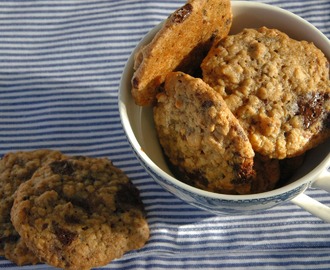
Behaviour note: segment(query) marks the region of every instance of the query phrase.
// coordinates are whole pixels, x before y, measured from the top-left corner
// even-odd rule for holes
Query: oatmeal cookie
[[[172,72],[166,77],[164,92],[157,95],[158,102],[154,108],[154,120],[160,142],[172,165],[178,169],[181,175],[185,175],[182,180],[196,187],[213,192],[237,194],[243,194],[250,193],[251,184],[255,177],[255,173],[253,169],[253,161],[254,153],[247,136],[237,120],[230,111],[221,96],[201,80],[180,72]]]
[[[231,25],[232,19],[231,5],[229,0],[188,0],[186,4],[174,12],[164,23],[162,27],[149,44],[142,48],[135,54],[134,73],[132,80],[132,94],[136,103],[143,106],[153,104],[155,100],[159,85],[164,82],[166,74],[171,71],[178,70],[188,73],[192,73],[199,67],[202,60],[210,49],[212,41],[216,38],[222,38],[228,34]]]
[[[27,248],[12,224],[10,220],[10,212],[14,199],[14,194],[18,187],[24,182],[30,179],[34,172],[40,167],[48,162],[62,158],[63,156],[60,152],[46,149],[42,149],[40,150],[14,152],[5,154],[0,161],[0,196],[1,200],[0,207],[0,255],[4,256],[18,265],[33,264],[39,262],[38,258]]]
[[[259,153],[270,158],[283,159],[298,156],[329,138],[330,134],[330,95],[329,62],[322,52],[314,45],[305,41],[297,41],[290,38],[285,34],[277,30],[264,27],[258,29],[246,29],[235,35],[228,36],[213,46],[209,53],[202,63],[203,80],[221,94],[232,112],[236,116],[247,133],[254,150]]]
[[[22,184],[17,191],[11,213],[13,224],[29,248],[43,261],[53,266],[68,269],[86,269],[107,264],[113,259],[121,257],[127,251],[140,248],[144,245],[149,236],[149,229],[145,217],[144,208],[137,189],[122,171],[112,165],[111,161],[105,158],[97,158],[79,157],[56,161],[50,163],[37,170],[30,180]]]

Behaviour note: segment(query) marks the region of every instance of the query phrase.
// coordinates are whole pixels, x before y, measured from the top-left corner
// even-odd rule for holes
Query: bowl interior
[[[136,105],[131,95],[131,80],[133,73],[133,52],[126,65],[121,81],[119,97],[119,108],[123,126],[131,145],[135,152],[143,163],[155,172],[160,174],[181,187],[199,192],[204,192],[190,187],[175,179],[167,165],[157,138],[153,120],[152,108],[148,107],[141,107]],[[231,33],[237,33],[246,28],[256,28],[264,26],[278,29],[286,33],[294,39],[311,41],[324,52],[326,56],[330,59],[330,41],[319,31],[315,27],[299,17],[289,12],[279,8],[265,4],[242,1],[232,1],[233,19],[233,24],[231,29]],[[330,147],[330,139],[324,146],[318,147],[308,154],[305,162],[309,165],[302,168],[294,179],[304,176],[299,182],[310,180],[316,172],[329,165],[330,157],[329,151]],[[150,31],[142,40],[137,47],[136,50],[141,46],[148,43],[160,28],[161,24]],[[297,181],[289,185],[299,185]],[[218,195],[212,194],[212,196],[222,196]],[[270,194],[278,191],[271,191]],[[243,195],[246,196],[254,196],[252,195]]]

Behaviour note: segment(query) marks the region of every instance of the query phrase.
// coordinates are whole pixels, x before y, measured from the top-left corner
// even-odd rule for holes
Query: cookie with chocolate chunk
[[[10,220],[10,212],[14,199],[14,193],[20,185],[30,179],[36,170],[48,162],[54,160],[58,160],[64,157],[59,151],[48,150],[46,149],[41,149],[41,150],[13,152],[5,154],[0,161],[0,196],[1,200],[0,207],[0,256],[4,256],[18,265],[34,264],[40,261],[26,246],[24,242],[20,237],[18,233],[15,229]]]
[[[140,248],[144,245],[149,236],[149,231],[142,202],[137,189],[122,171],[117,168],[106,158],[95,158],[79,157],[56,161],[50,163],[37,170],[30,180],[22,184],[17,191],[11,213],[13,224],[29,248],[43,261],[53,266],[66,269],[86,269],[107,264],[112,260],[120,257],[127,251]]]
[[[255,173],[253,167],[254,152],[245,132],[228,108],[221,96],[200,79],[192,77],[181,72],[168,73],[165,82],[164,91],[157,96],[158,103],[154,106],[154,118],[159,140],[171,164],[179,171],[180,179],[196,187],[209,191],[221,193],[240,194],[250,193],[252,183],[255,179]]]
[[[236,116],[247,133],[254,150],[259,153],[270,158],[282,159],[298,156],[310,149],[323,142],[330,137],[330,95],[329,62],[322,52],[313,44],[305,41],[297,41],[292,39],[278,30],[263,27],[259,29],[246,29],[235,35],[228,36],[213,46],[209,53],[202,63],[203,79],[222,95],[231,111]]]
[[[231,6],[229,0],[188,0],[185,5],[174,12],[164,23],[159,31],[148,45],[140,48],[135,55],[135,59],[134,68],[135,72],[132,78],[132,94],[136,104],[144,106],[153,104],[156,98],[159,86],[164,82],[166,74],[173,70],[182,71],[190,74],[194,73],[207,53],[214,39],[220,39],[227,35],[231,26],[232,18]]]

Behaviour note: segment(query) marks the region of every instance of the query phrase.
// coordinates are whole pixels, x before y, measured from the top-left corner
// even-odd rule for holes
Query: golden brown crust
[[[60,159],[65,156],[58,151],[44,149],[29,151],[23,151],[8,153],[0,160],[0,196],[1,200],[0,207],[0,255],[4,255],[8,259],[19,265],[39,263],[39,259],[27,248],[12,224],[10,220],[10,212],[14,199],[14,194],[19,185],[29,180],[37,169],[47,163],[53,160]]]
[[[107,264],[113,259],[121,257],[126,251],[143,247],[149,236],[149,230],[145,217],[144,208],[137,189],[122,171],[113,166],[109,160],[104,158],[95,158],[77,157],[54,161],[40,168],[29,181],[24,183],[18,188],[11,214],[13,224],[29,248],[43,261],[53,266],[68,269],[86,269]]]
[[[165,82],[165,92],[158,95],[158,102],[154,108],[154,118],[159,140],[170,161],[185,177],[181,179],[196,187],[209,191],[221,193],[243,194],[250,193],[251,184],[254,179],[253,161],[254,153],[246,135],[240,124],[227,107],[221,96],[201,80],[180,72],[168,73]]]
[[[41,262],[39,258],[28,248],[23,240],[19,237],[20,238],[16,241],[7,243],[4,250],[4,254],[6,258],[7,259],[15,263],[15,264],[20,266],[25,265],[32,264],[36,264]]]
[[[142,48],[136,53],[134,66],[135,72],[132,79],[132,94],[135,100],[136,104],[144,106],[153,104],[155,100],[158,88],[164,81],[166,76],[170,71],[179,70],[188,73],[193,71],[197,68],[208,51],[214,38],[222,38],[228,34],[232,20],[231,6],[229,0],[188,0],[186,4],[169,16],[160,30],[149,44]]]
[[[239,120],[241,124],[248,134],[251,143],[255,151],[270,158],[276,158],[280,159],[298,156],[310,149],[323,142],[330,137],[330,95],[329,62],[322,52],[311,43],[293,40],[279,30],[263,27],[259,29],[246,29],[240,33],[227,37],[213,47],[202,64],[203,80],[209,84],[223,96],[230,109]]]

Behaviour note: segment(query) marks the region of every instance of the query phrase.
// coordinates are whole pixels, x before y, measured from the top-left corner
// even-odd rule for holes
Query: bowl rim
[[[214,199],[238,201],[243,200],[265,199],[271,197],[276,197],[293,190],[303,185],[309,184],[324,170],[330,167],[330,151],[327,155],[318,165],[307,174],[295,181],[284,186],[265,192],[253,194],[235,195],[215,193],[197,188],[189,185],[177,179],[161,169],[143,150],[134,133],[128,117],[126,104],[128,100],[132,98],[130,89],[126,89],[125,85],[127,81],[131,81],[131,76],[134,54],[141,45],[146,39],[150,39],[160,28],[164,21],[162,21],[151,29],[148,32],[138,43],[130,55],[125,65],[120,82],[118,96],[118,104],[121,123],[129,143],[136,156],[151,178],[153,178],[148,171],[151,170],[162,178],[167,180],[172,184],[191,193],[204,197]],[[315,32],[330,45],[329,39],[317,28],[315,26],[304,19],[293,13],[280,7],[264,3],[252,1],[240,1],[232,0],[231,3],[233,9],[238,8],[251,8],[266,9],[275,12],[279,12],[286,16],[292,17],[305,25]]]

